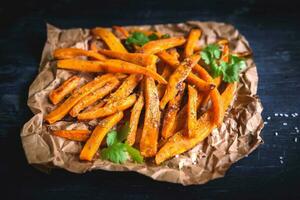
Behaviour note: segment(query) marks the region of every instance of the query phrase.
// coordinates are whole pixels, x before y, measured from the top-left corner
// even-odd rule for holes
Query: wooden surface
[[[238,199],[300,199],[300,135],[294,127],[300,128],[300,116],[292,117],[291,114],[300,113],[300,39],[300,22],[299,1],[275,1],[265,2],[252,0],[236,1],[172,1],[168,2],[152,1],[122,1],[111,0],[100,3],[95,2],[60,0],[62,1],[48,1],[44,5],[41,1],[30,0],[20,2],[8,1],[0,7],[0,95],[1,100],[0,111],[0,148],[1,156],[0,175],[2,183],[1,196],[9,195],[7,199],[136,199]],[[258,92],[264,107],[263,117],[268,122],[263,130],[263,136],[265,143],[248,157],[243,159],[232,166],[225,177],[208,183],[204,185],[185,187],[173,184],[156,182],[139,174],[98,171],[87,173],[83,175],[74,174],[61,170],[54,170],[49,174],[43,173],[28,165],[21,144],[19,135],[23,124],[31,118],[32,114],[26,105],[28,89],[30,84],[36,76],[41,53],[46,37],[46,22],[51,23],[61,28],[102,26],[156,23],[182,22],[188,20],[217,21],[231,23],[245,35],[253,49],[260,79]],[[280,116],[274,117],[275,113],[289,114],[289,117]],[[271,119],[267,120],[268,115]]]

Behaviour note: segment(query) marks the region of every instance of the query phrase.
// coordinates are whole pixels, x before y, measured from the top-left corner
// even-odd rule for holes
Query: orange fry
[[[184,58],[188,57],[192,55],[193,55],[195,46],[196,46],[197,41],[198,41],[201,36],[201,30],[199,29],[192,29],[189,34],[185,47],[183,54]]]
[[[94,80],[86,84],[76,91],[65,101],[54,110],[49,113],[45,118],[46,121],[51,124],[61,119],[70,111],[72,107],[87,95],[92,92],[93,92],[99,88],[102,87],[111,80],[111,79],[115,77],[111,74],[107,74],[105,75],[96,77]]]
[[[138,125],[140,117],[140,115],[144,105],[144,101],[143,92],[141,92],[138,98],[131,111],[130,119],[129,124],[129,128],[130,126],[129,132],[127,138],[127,144],[131,145],[132,146],[135,142]]]
[[[93,61],[81,60],[71,59],[67,59],[65,60],[59,60],[57,63],[57,67],[59,68],[73,70],[87,72],[103,72],[120,73],[137,74],[141,74],[152,77],[154,79],[161,83],[166,84],[168,83],[165,79],[155,72],[147,68],[131,63],[119,60],[112,59],[108,59],[104,61]]]
[[[153,79],[149,77],[145,77],[144,80],[144,87],[145,107],[145,111],[144,122],[140,143],[140,150],[141,154],[145,157],[150,157],[155,156],[155,155],[157,151],[157,146],[159,133],[160,119],[161,113],[159,109],[159,101],[157,88]],[[153,68],[156,72],[156,67],[154,64],[153,66],[149,66],[149,68]]]
[[[197,110],[198,94],[196,89],[189,85],[188,88],[188,96],[187,113],[187,133],[188,137],[193,137],[196,135],[197,129]]]
[[[72,76],[72,77],[65,81],[64,83],[54,90],[50,92],[49,97],[49,98],[54,105],[58,104],[61,100],[63,100],[65,96],[69,94],[79,85],[80,81],[80,77],[76,76]]]
[[[105,106],[100,108],[96,110],[89,111],[83,112],[77,115],[78,120],[90,120],[94,119],[111,115],[119,111],[123,111],[129,108],[135,103],[136,99],[136,95],[134,94],[131,95],[125,99],[121,100],[117,102],[114,102],[110,104],[106,104]]]
[[[113,51],[109,50],[99,49],[98,52],[100,52],[102,54],[112,58],[118,59],[129,62],[146,67],[147,66],[153,64],[151,63],[156,63],[157,59],[157,56],[148,54],[136,53],[130,53]]]
[[[80,159],[83,160],[91,161],[98,150],[103,139],[106,135],[111,129],[113,127],[123,118],[123,112],[118,112],[106,118],[101,121],[94,130],[91,136],[87,141],[84,146],[80,154]]]
[[[207,83],[207,82],[201,79],[191,72],[190,72],[187,78],[188,83],[192,84],[196,86],[198,90],[204,91],[208,91],[212,90],[215,86],[215,85],[211,83]],[[174,59],[176,58],[165,51],[163,51],[157,54],[157,56],[162,60],[168,64],[168,65],[174,69],[176,69],[180,63],[179,63],[178,59]]]
[[[120,26],[113,26],[113,30],[114,29],[118,32],[125,38],[129,37],[130,34],[129,33],[124,27]]]
[[[94,28],[93,30],[92,28],[92,33],[96,36],[100,37],[107,45],[111,50],[121,52],[127,52],[126,48],[124,47],[120,41],[112,32],[107,29],[103,28]]]
[[[120,81],[116,78],[114,78],[110,80],[110,82],[105,85],[94,92],[93,92],[89,94],[81,100],[73,107],[69,113],[72,117],[76,117],[82,110],[91,105],[108,94],[115,88],[119,85]]]
[[[192,69],[197,63],[199,61],[200,57],[199,55],[194,55],[190,57],[185,59],[176,69],[172,74],[169,79],[168,85],[167,85],[165,93],[160,103],[160,109],[163,110],[165,106],[169,101],[175,97],[178,91],[178,87],[187,77]]]
[[[185,41],[184,37],[171,37],[173,38],[163,39],[162,39],[151,41],[147,43],[139,49],[139,52],[142,53],[151,54],[155,54],[164,50],[179,46],[183,45],[184,44],[186,40]]]
[[[176,126],[175,121],[176,123],[176,118],[178,111],[179,111],[181,102],[184,94],[185,84],[183,84],[175,98],[170,101],[168,105],[167,109],[164,116],[162,130],[161,134],[164,139],[166,139],[173,135]]]
[[[85,56],[96,59],[97,60],[104,60],[106,59],[105,56],[102,55],[94,51],[85,50],[76,48],[59,48],[61,49],[56,49],[53,54],[55,59],[71,59],[80,56]]]
[[[169,78],[172,73],[172,71],[168,66],[164,66],[163,71],[161,75],[163,78],[167,80],[168,78],[169,80]],[[160,84],[160,82],[157,86],[159,100],[160,99],[163,97],[166,87],[166,84]]]
[[[90,136],[91,132],[88,130],[57,130],[53,131],[53,134],[57,136],[71,140],[82,142],[85,142]]]

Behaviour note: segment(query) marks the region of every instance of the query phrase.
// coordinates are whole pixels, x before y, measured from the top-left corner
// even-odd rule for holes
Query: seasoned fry
[[[112,32],[107,29],[103,28],[94,28],[93,30],[92,28],[92,33],[96,36],[100,37],[107,45],[111,50],[121,52],[127,52],[126,48],[124,47],[120,41]]]
[[[140,116],[142,110],[144,105],[144,99],[143,92],[141,91],[139,96],[136,102],[131,111],[130,119],[129,124],[130,129],[127,138],[127,143],[132,146],[135,142],[137,129],[138,127]]]
[[[94,119],[111,115],[118,112],[119,111],[123,111],[129,108],[135,103],[136,99],[136,96],[137,95],[133,94],[131,95],[125,99],[123,99],[117,102],[114,102],[110,104],[106,104],[105,106],[100,108],[96,110],[88,111],[78,114],[77,118],[80,120],[90,120]]]
[[[131,63],[119,60],[111,59],[103,61],[93,61],[81,60],[71,59],[67,59],[65,60],[59,60],[57,64],[57,68],[67,69],[86,72],[103,72],[120,73],[137,74],[141,74],[152,77],[153,78],[159,82],[167,85],[167,81],[165,79],[155,72],[147,68]]]
[[[172,73],[172,71],[168,66],[164,66],[164,67],[163,71],[161,75],[164,79],[168,80],[166,79],[170,79],[169,78]],[[157,86],[159,100],[160,99],[163,97],[166,87],[166,84],[160,84],[160,82]]]
[[[101,88],[89,94],[81,100],[73,107],[69,113],[72,117],[76,117],[82,110],[91,105],[97,101],[101,99],[114,89],[120,84],[120,81],[116,78],[114,77],[110,82],[105,85]]]
[[[105,56],[102,55],[94,51],[90,51],[76,48],[59,48],[61,49],[56,49],[53,54],[55,59],[70,59],[75,58],[79,56],[85,56],[98,60],[104,60],[106,59]]]
[[[56,130],[52,132],[54,135],[71,140],[82,142],[85,142],[90,136],[91,132],[88,130]]]
[[[193,55],[195,46],[196,46],[197,41],[198,41],[201,36],[201,30],[199,29],[192,29],[189,34],[185,47],[183,54],[184,58],[188,57],[192,55]]]
[[[102,54],[112,58],[118,59],[140,65],[145,67],[154,63],[156,63],[157,59],[157,56],[148,54],[136,53],[126,53],[114,51],[109,50],[99,49],[98,52],[100,52]]]
[[[196,135],[197,127],[197,110],[198,94],[196,89],[189,85],[188,88],[188,96],[187,113],[187,133],[188,137],[193,137]]]
[[[58,104],[61,100],[63,100],[65,96],[69,94],[79,85],[80,81],[80,77],[76,76],[73,76],[67,80],[60,86],[54,90],[50,92],[49,97],[49,98],[54,105]]]
[[[93,40],[90,44],[90,48],[89,46],[90,51],[98,52],[98,49],[97,44],[95,40]]]
[[[160,103],[160,109],[163,110],[165,106],[169,101],[175,97],[178,91],[178,87],[187,77],[192,69],[197,63],[199,61],[200,57],[199,55],[194,55],[190,57],[185,59],[176,69],[170,77],[169,80],[165,93]]]
[[[207,107],[208,103],[210,99],[210,92],[205,92],[207,93],[203,94],[202,98],[203,97],[202,103],[200,100],[201,104],[202,109],[203,108]],[[217,77],[213,80],[213,81],[216,86],[217,89],[220,85],[222,81],[222,80],[221,76]]]
[[[85,111],[93,111],[97,110],[102,107],[107,103],[103,101],[100,101],[100,102],[93,106],[86,109]]]
[[[181,58],[180,57],[180,55],[176,49],[177,48],[172,48],[168,50],[169,54],[173,56],[177,59]]]
[[[114,29],[118,32],[125,38],[129,37],[130,34],[129,33],[124,27],[120,26],[113,26],[113,30]]]
[[[157,151],[157,146],[159,133],[160,119],[161,113],[159,109],[159,103],[158,92],[155,83],[153,79],[149,77],[145,77],[144,80],[144,86],[145,108],[145,113],[143,129],[141,138],[140,143],[140,150],[141,154],[145,157],[150,157],[155,156],[155,155]],[[156,69],[155,65],[151,66],[149,66],[149,68]]]
[[[147,43],[138,50],[141,53],[151,54],[155,54],[164,50],[179,46],[183,45],[185,42],[186,41],[184,37],[171,37],[173,38],[163,39],[162,39],[151,41]]]
[[[80,154],[80,159],[83,160],[91,161],[98,150],[103,139],[113,126],[115,126],[123,117],[123,112],[118,112],[102,120],[94,130],[91,136],[87,141],[84,146]]]
[[[114,77],[112,74],[107,74],[105,75],[96,77],[94,80],[86,84],[78,90],[73,93],[69,98],[54,110],[49,113],[45,118],[46,121],[51,124],[61,119],[70,111],[72,107],[87,95],[92,92],[93,92],[99,88],[102,87]]]
[[[194,74],[190,72],[187,78],[188,83],[192,84],[196,86],[198,90],[205,91],[209,91],[211,90],[216,86],[212,83],[208,83],[205,81],[204,81],[198,77]],[[157,56],[162,60],[168,64],[168,65],[174,69],[176,69],[179,65],[180,64],[178,60],[179,59],[174,59],[176,58],[165,51],[163,51],[157,54]]]
[[[193,137],[186,137],[184,134],[184,130],[182,130],[178,132],[170,138],[158,152],[155,158],[156,164],[160,164],[164,161],[174,156],[182,153],[192,148],[199,143],[205,139],[211,132],[216,125],[211,119],[212,117],[212,113],[213,112],[209,111],[205,113],[198,119],[198,121],[197,134]],[[226,110],[232,101],[234,96],[235,90],[236,92],[237,83],[235,82],[236,83],[229,84],[221,96],[222,100],[222,102],[224,102],[222,109]]]
[[[176,133],[171,137],[168,140],[164,145],[158,152],[156,155],[155,160],[156,164],[160,164],[164,161],[174,156],[182,153],[192,148],[197,144],[206,138],[211,132],[213,128],[213,125],[210,120],[210,113],[206,111],[198,120],[197,134],[193,137],[188,137],[184,135],[184,130],[182,130]]]
[[[173,135],[176,126],[175,121],[176,123],[176,118],[178,111],[179,111],[181,102],[184,94],[185,84],[182,84],[182,87],[179,91],[175,98],[170,101],[168,105],[167,109],[164,116],[162,130],[161,134],[164,139],[166,139]]]

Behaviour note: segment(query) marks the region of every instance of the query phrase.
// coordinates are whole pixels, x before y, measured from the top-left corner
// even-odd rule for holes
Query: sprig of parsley
[[[239,74],[242,69],[246,67],[246,64],[244,60],[238,57],[231,55],[229,55],[229,62],[219,61],[220,57],[221,57],[221,53],[219,45],[215,44],[210,44],[200,52],[201,57],[206,64],[210,67],[209,71],[213,78],[215,78],[222,75],[223,77],[223,81],[228,82],[234,82],[239,80]]]
[[[142,46],[152,40],[156,40],[158,38],[156,34],[152,34],[149,36],[148,36],[141,32],[133,32],[131,36],[126,39],[125,44],[128,45],[135,45]]]
[[[135,162],[139,163],[143,163],[143,158],[138,150],[131,146],[126,143],[122,142],[126,139],[130,129],[128,123],[124,123],[126,124],[121,128],[119,132],[113,130],[108,133],[106,138],[107,148],[104,148],[101,152],[101,158],[106,159],[104,160],[109,160],[115,163],[124,163],[129,157],[127,156],[130,156]]]

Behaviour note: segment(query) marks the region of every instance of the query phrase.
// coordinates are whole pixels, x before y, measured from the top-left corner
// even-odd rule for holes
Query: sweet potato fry
[[[207,107],[208,103],[210,99],[210,92],[206,92],[206,93],[202,95],[203,99],[201,103],[201,107],[203,108]],[[221,76],[217,77],[213,80],[213,81],[216,86],[217,89],[220,85],[222,81],[222,80]]]
[[[127,52],[126,48],[124,47],[120,41],[112,32],[107,29],[103,28],[94,28],[93,30],[92,28],[92,33],[96,36],[100,37],[107,45],[111,50],[121,52]]]
[[[174,156],[182,153],[192,148],[207,137],[211,132],[214,126],[211,122],[210,117],[210,113],[206,112],[199,118],[197,122],[198,124],[197,130],[197,134],[193,137],[188,137],[184,135],[184,130],[182,130],[176,133],[171,137],[168,140],[157,153],[155,158],[156,164],[160,164],[164,161]]]
[[[161,113],[159,109],[159,101],[157,89],[155,83],[153,79],[149,77],[144,77],[144,86],[145,108],[145,113],[143,129],[141,138],[140,143],[140,150],[141,154],[145,157],[150,157],[155,156],[155,155],[157,151],[157,146],[159,133],[160,119]],[[148,67],[150,68],[151,67],[154,71],[155,69],[155,65],[151,66]]]
[[[171,74],[172,74],[172,70],[167,66],[164,66],[163,71],[161,75],[164,79],[168,80]],[[160,84],[160,82],[157,86],[159,100],[160,99],[163,97],[166,87],[166,84]]]
[[[98,60],[104,60],[106,59],[105,56],[102,55],[94,51],[85,50],[76,48],[59,48],[61,49],[56,49],[53,54],[55,59],[70,59],[75,58],[79,56],[85,56]]]
[[[91,136],[87,141],[84,146],[80,154],[80,159],[83,160],[91,161],[93,158],[93,157],[98,150],[103,139],[113,126],[115,126],[123,117],[123,112],[118,112],[106,118],[101,121],[94,130]]]
[[[168,50],[169,54],[173,56],[175,57],[173,58],[179,59],[180,57],[180,55],[176,49],[177,48],[172,48]]]
[[[155,54],[164,50],[179,46],[183,45],[185,42],[186,41],[184,37],[171,37],[173,38],[163,39],[162,39],[151,41],[147,43],[138,50],[141,53],[151,54]]]
[[[130,34],[129,33],[124,27],[120,26],[113,26],[113,30],[114,28],[119,34],[120,32],[120,36],[121,35],[125,38],[129,37]]]
[[[120,84],[120,81],[116,78],[114,78],[110,80],[110,82],[105,85],[101,88],[91,93],[86,96],[81,100],[73,107],[69,113],[72,117],[76,117],[82,110],[91,105],[97,101],[101,99],[108,94]]]
[[[52,132],[54,135],[71,140],[77,141],[84,142],[90,137],[91,132],[88,130],[56,130]]]
[[[118,59],[140,65],[145,67],[154,63],[156,63],[157,59],[157,56],[148,54],[136,53],[126,53],[114,51],[109,50],[99,49],[98,52],[100,52],[102,54],[112,58]]]
[[[50,92],[49,97],[49,98],[54,105],[58,104],[61,100],[63,100],[65,96],[69,94],[79,85],[80,81],[80,77],[76,76],[73,76],[67,80],[60,86],[54,90]]]
[[[178,91],[178,87],[187,77],[192,69],[197,63],[199,61],[200,57],[199,55],[194,55],[190,57],[185,59],[176,69],[171,75],[169,79],[168,85],[167,85],[165,93],[160,103],[160,109],[163,110],[165,106],[169,101],[175,97]]]
[[[137,95],[133,94],[131,95],[125,99],[119,100],[121,101],[110,103],[112,104],[107,104],[103,107],[99,108],[100,109],[84,112],[81,113],[77,115],[78,120],[90,120],[94,119],[111,115],[118,112],[119,111],[123,111],[129,108],[135,103],[136,99],[136,96]]]
[[[198,90],[204,91],[208,91],[212,90],[215,86],[215,85],[211,83],[206,83],[208,82],[204,81],[198,77],[194,74],[190,72],[187,78],[188,83],[192,84],[196,86]],[[179,65],[180,64],[177,58],[176,60],[175,57],[171,55],[165,51],[163,51],[159,53],[158,52],[157,56],[175,70]]]
[[[196,89],[189,85],[188,88],[188,95],[187,112],[187,133],[188,137],[193,137],[196,135],[197,127],[197,110],[198,94]]]
[[[71,59],[67,59],[65,60],[59,60],[57,63],[57,67],[59,68],[73,70],[87,72],[103,72],[120,73],[137,74],[141,74],[152,77],[153,78],[159,82],[167,85],[167,81],[158,74],[155,72],[147,68],[131,63],[119,60],[112,59],[108,59],[104,61],[93,61],[81,60]]]
[[[86,109],[84,110],[87,111],[93,111],[97,110],[105,105],[107,103],[105,101],[101,101],[95,105],[91,107],[89,107]]]
[[[61,119],[70,111],[72,107],[87,95],[92,92],[93,92],[99,88],[102,87],[114,77],[115,76],[111,74],[107,74],[105,75],[96,77],[94,80],[86,84],[78,90],[76,91],[65,101],[54,110],[49,113],[45,118],[46,121],[51,124]]]
[[[90,51],[97,52],[98,52],[98,49],[97,44],[95,40],[93,40],[92,42],[91,40],[89,47]]]
[[[183,54],[184,58],[188,57],[192,55],[193,55],[195,46],[196,46],[197,41],[198,41],[201,36],[201,30],[199,29],[192,29],[189,34],[185,47]]]
[[[205,139],[211,132],[214,127],[216,127],[216,124],[211,120],[212,116],[212,113],[209,109],[209,111],[203,114],[198,120],[197,134],[193,137],[186,137],[184,134],[184,130],[178,131],[176,134],[169,138],[169,139],[164,145],[157,153],[155,158],[156,164],[160,164],[164,161],[174,156],[182,153],[192,148],[199,143]],[[237,83],[235,82],[236,83],[229,84],[221,96],[222,100],[222,102],[224,102],[222,109],[226,110],[232,101],[235,91],[236,91]]]
[[[131,111],[130,119],[129,124],[130,129],[127,138],[127,143],[132,146],[135,143],[136,135],[137,130],[140,117],[140,115],[144,105],[144,98],[143,93],[141,90],[140,94]]]
[[[175,98],[170,101],[167,107],[167,109],[164,116],[162,130],[161,134],[164,139],[166,139],[173,135],[176,126],[175,124],[176,120],[176,116],[180,108],[180,105],[184,94],[185,84],[182,84],[182,88],[180,88],[178,93]]]

